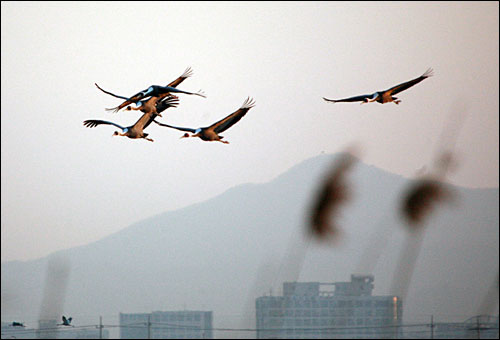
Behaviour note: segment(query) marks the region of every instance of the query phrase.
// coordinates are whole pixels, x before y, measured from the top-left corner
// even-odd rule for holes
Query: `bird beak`
[[[162,117],[164,117],[160,114],[162,113],[157,113],[157,116]]]

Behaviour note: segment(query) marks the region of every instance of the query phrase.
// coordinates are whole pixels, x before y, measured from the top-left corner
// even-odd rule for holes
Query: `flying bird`
[[[72,317],[66,318],[63,314],[62,319],[63,323],[57,325],[69,326],[73,326],[70,324],[72,320]]]
[[[152,85],[146,89],[137,93],[131,97],[127,97],[114,94],[101,88],[95,83],[96,87],[103,92],[118,98],[124,99],[126,101],[114,108],[105,109],[108,111],[112,111],[116,112],[125,107],[133,103],[137,103],[143,99],[147,97],[151,97],[158,96],[162,94],[167,94],[172,92],[177,93],[181,93],[191,95],[197,95],[206,98],[205,94],[201,90],[195,93],[191,92],[183,91],[175,88],[184,80],[192,75],[192,70],[189,66],[182,75],[167,85],[166,86]]]
[[[209,126],[195,129],[190,128],[178,127],[160,123],[155,120],[153,121],[158,125],[175,129],[186,132],[181,138],[194,137],[198,137],[205,141],[218,141],[227,144],[230,142],[221,140],[224,137],[218,134],[221,133],[229,128],[239,121],[248,111],[251,108],[256,104],[251,98],[247,98],[240,108],[226,117],[213,124]],[[191,136],[188,132],[192,133]]]
[[[402,101],[392,95],[394,95],[403,91],[417,84],[423,80],[429,77],[433,76],[433,71],[430,67],[426,72],[419,77],[401,84],[395,86],[388,89],[384,91],[379,91],[372,94],[363,95],[342,99],[328,99],[324,97],[322,98],[326,101],[335,103],[338,102],[356,102],[360,101],[362,104],[376,101],[382,104],[390,102],[395,102],[393,103],[398,104]]]
[[[173,81],[166,85],[172,87],[176,87],[186,79],[191,76],[192,76],[193,72],[190,66],[184,72],[183,74]],[[117,95],[105,90],[100,87],[95,83],[95,86],[100,90],[105,93],[115,97],[127,100],[129,99],[128,97]]]
[[[144,129],[149,126],[154,119],[157,115],[156,111],[150,110],[143,114],[135,124],[127,127],[123,127],[113,122],[101,120],[85,120],[83,123],[84,126],[91,128],[95,127],[99,125],[113,125],[117,127],[122,130],[122,134],[116,130],[112,136],[125,136],[132,139],[138,139],[143,138],[149,141],[153,142],[154,140],[148,137],[149,134],[144,132]],[[178,97],[171,97],[165,100],[165,107],[173,107],[177,106],[178,102]],[[159,97],[153,97],[153,102],[159,100]]]
[[[25,327],[23,323],[13,321],[11,325],[14,327]]]
[[[170,94],[166,93],[160,95],[156,97],[150,97],[149,99],[140,101],[135,105],[137,107],[127,106],[126,110],[139,110],[144,113],[152,113],[162,117],[161,112],[170,107],[174,106],[173,103],[175,103],[175,107],[178,103],[178,97]]]

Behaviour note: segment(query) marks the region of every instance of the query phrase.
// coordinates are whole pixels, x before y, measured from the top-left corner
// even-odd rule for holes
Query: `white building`
[[[396,296],[372,296],[373,284],[374,279],[372,275],[351,275],[351,282],[322,283],[316,282],[284,282],[283,287],[283,296],[264,296],[256,299],[257,339],[282,338],[397,338],[402,318],[402,300]],[[320,288],[331,288],[322,290]]]

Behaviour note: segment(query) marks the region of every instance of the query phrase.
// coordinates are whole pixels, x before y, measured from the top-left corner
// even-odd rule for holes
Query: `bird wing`
[[[336,99],[338,100],[332,99],[328,99],[324,97],[322,98],[326,101],[331,102],[352,102],[365,101],[365,99],[370,98],[370,100],[373,96],[373,94],[369,94],[371,95],[361,95],[347,98],[341,99]]]
[[[431,76],[433,76],[433,72],[432,68],[429,68],[426,72],[419,77],[414,79],[397,85],[383,92],[389,92],[389,94],[396,94],[405,90],[417,84],[423,80]]]
[[[62,319],[63,323],[67,323],[67,320],[65,316],[62,316]]]
[[[226,130],[236,123],[247,113],[249,109],[253,107],[255,104],[254,100],[248,97],[239,109],[226,117],[206,128],[209,129],[213,129],[213,132],[220,133]]]
[[[146,91],[142,91],[138,93],[127,99],[125,97],[126,101],[122,103],[118,106],[113,108],[107,108],[106,111],[111,111],[116,112],[125,107],[133,103],[135,103],[146,97],[145,92]]]
[[[154,119],[157,115],[157,113],[153,112],[145,112],[139,119],[133,126],[133,127],[137,129],[144,130]]]
[[[175,107],[177,106],[179,102],[178,97],[172,95],[168,95],[163,99],[162,100],[157,102],[156,107],[156,111],[158,114],[162,112],[170,107]],[[155,118],[156,118],[157,114],[153,114],[145,124],[143,128],[144,129],[148,127]]]
[[[192,67],[188,67],[181,76],[176,79],[167,85],[167,86],[174,87],[174,88],[184,81],[187,78],[191,76],[192,76],[193,72],[191,68]]]
[[[156,105],[156,110],[159,114],[160,113],[167,109],[171,107],[175,107],[179,104],[179,100],[177,96],[171,95],[167,95],[166,98],[159,100]]]
[[[72,320],[72,317],[70,317],[67,319],[68,321],[69,324]]]
[[[157,91],[156,95],[174,92],[175,93],[182,93],[190,95],[195,95],[200,96],[206,98],[206,96],[202,90],[200,90],[197,92],[196,93],[180,90],[174,87],[168,86],[157,86],[155,90]]]
[[[116,95],[103,89],[96,84],[98,83],[95,83],[95,86],[100,90],[105,93],[115,97],[123,99],[128,100],[128,97],[127,97]]]
[[[182,131],[186,131],[188,132],[195,133],[196,129],[180,127],[172,126],[167,124],[159,123],[158,121],[154,120],[153,120],[155,123],[161,126],[167,127],[175,129]]]
[[[113,125],[123,130],[126,130],[126,128],[119,125],[115,123],[109,121],[97,120],[85,120],[83,123],[84,126],[91,128],[95,127],[102,124],[109,125]]]

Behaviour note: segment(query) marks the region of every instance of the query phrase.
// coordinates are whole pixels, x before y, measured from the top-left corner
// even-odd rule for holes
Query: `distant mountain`
[[[322,155],[302,162],[268,183],[240,185],[206,201],[179,210],[166,212],[131,225],[119,232],[87,245],[57,252],[48,257],[26,262],[12,261],[1,264],[2,314],[22,316],[22,320],[38,319],[46,285],[46,269],[50,258],[64,259],[69,266],[67,285],[60,296],[66,298],[58,302],[67,314],[95,320],[101,315],[115,315],[119,313],[148,312],[156,310],[214,310],[214,326],[231,328],[254,327],[254,298],[272,292],[280,295],[283,280],[333,282],[350,280],[350,274],[367,267],[375,277],[375,295],[388,295],[397,260],[408,233],[398,214],[399,197],[411,181],[359,161],[348,176],[353,193],[352,199],[343,209],[338,222],[342,229],[341,243],[332,246],[308,240],[305,236],[305,221],[312,198],[335,155]],[[475,313],[498,272],[499,264],[499,189],[473,189],[454,187],[459,199],[434,211],[425,227],[426,231],[407,297],[403,304],[405,322],[427,320],[432,313],[445,321],[453,319],[464,320]],[[218,332],[216,337],[245,336],[249,334]]]

